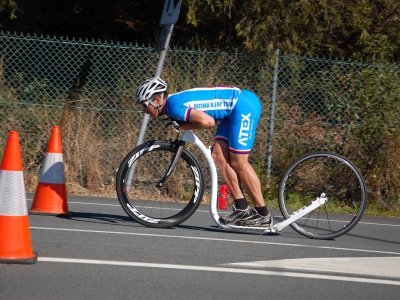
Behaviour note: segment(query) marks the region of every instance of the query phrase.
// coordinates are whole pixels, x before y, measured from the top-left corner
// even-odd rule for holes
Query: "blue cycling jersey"
[[[215,138],[217,140],[222,140],[228,143],[231,152],[240,153],[249,153],[254,143],[257,125],[261,114],[261,106],[258,97],[252,92],[234,87],[205,87],[203,88],[195,88],[169,95],[167,99],[166,110],[166,114],[179,123],[190,122],[190,114],[193,109],[200,110],[211,116],[217,121],[221,121],[218,127]]]
[[[229,116],[234,108],[240,94],[241,90],[235,87],[213,87],[209,88],[195,88],[172,94],[168,96],[167,107],[166,113],[174,120],[180,122],[190,122],[190,110],[195,109],[200,110],[205,112],[216,120],[221,120]]]

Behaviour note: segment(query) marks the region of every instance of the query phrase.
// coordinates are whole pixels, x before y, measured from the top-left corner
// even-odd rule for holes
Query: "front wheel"
[[[184,148],[180,155],[178,160],[171,173],[167,172],[169,170],[178,150],[178,144],[173,142],[161,141],[150,141],[135,148],[124,158],[118,170],[116,181],[116,187],[117,195],[121,205],[128,215],[138,222],[146,226],[151,227],[165,228],[174,226],[181,223],[191,216],[197,209],[201,201],[203,193],[203,175],[199,164],[192,154]]]
[[[324,194],[328,198],[328,202],[306,215],[290,225],[297,232],[307,237],[317,239],[332,239],[344,234],[353,228],[361,218],[365,209],[367,201],[367,193],[363,177],[354,164],[344,157],[330,152],[312,152],[304,155],[292,163],[287,169],[281,179],[278,196],[280,209],[285,219],[289,218],[291,214],[308,205],[314,200]]]

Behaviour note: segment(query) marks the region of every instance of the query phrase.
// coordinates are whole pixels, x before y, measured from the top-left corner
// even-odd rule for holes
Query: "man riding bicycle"
[[[171,119],[179,124],[179,129],[185,130],[200,129],[209,129],[215,126],[216,121],[220,121],[215,136],[215,141],[212,147],[212,157],[231,193],[234,199],[234,210],[229,216],[221,217],[221,221],[225,224],[234,224],[240,226],[270,227],[271,223],[271,216],[266,206],[262,195],[260,180],[248,160],[256,135],[256,131],[261,112],[261,105],[257,95],[247,90],[234,87],[206,87],[194,88],[171,94],[167,94],[167,83],[159,77],[155,77],[146,81],[137,88],[136,99],[137,103],[141,104],[144,112],[149,114],[152,118],[156,118],[164,114],[168,115]],[[242,187],[250,197],[254,205],[254,209],[249,206],[243,194]]]

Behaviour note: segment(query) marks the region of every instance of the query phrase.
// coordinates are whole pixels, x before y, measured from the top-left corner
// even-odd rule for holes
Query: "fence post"
[[[272,90],[272,96],[270,105],[269,124],[267,140],[267,188],[270,188],[271,180],[272,157],[272,144],[274,132],[275,118],[275,108],[277,97],[277,87],[278,79],[279,65],[280,51],[278,48],[275,52],[275,64],[273,73]]]

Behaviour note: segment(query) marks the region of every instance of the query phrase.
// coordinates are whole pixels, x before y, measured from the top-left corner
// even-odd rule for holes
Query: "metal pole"
[[[279,63],[280,50],[278,48],[275,53],[275,63],[273,76],[272,97],[270,105],[270,115],[269,130],[267,140],[267,187],[270,188],[271,179],[272,157],[272,144],[274,132],[275,118],[275,109],[277,97],[277,85],[278,81]]]
[[[161,51],[160,50],[160,55],[155,77],[157,77],[161,75],[162,70],[166,56],[171,37],[172,35],[174,24],[171,25],[166,27],[166,30],[168,30],[168,33],[166,38],[165,45]],[[136,146],[140,145],[143,141],[145,132],[149,121],[149,115],[145,113],[138,136],[136,144]]]
[[[155,76],[160,76],[161,74],[166,55],[168,48],[174,25],[173,24],[163,29],[168,30],[168,33],[166,38],[165,43],[162,47],[162,49],[160,52],[160,56]],[[142,121],[141,128],[139,132],[136,144],[136,146],[142,144],[148,123],[150,118],[148,114],[145,114],[143,119]],[[130,184],[134,174],[136,167],[136,162],[134,162],[129,171],[127,178],[127,182],[126,187],[129,192],[130,189]]]
[[[182,0],[165,0],[160,22],[160,26],[162,26],[161,34],[158,45],[157,49],[160,53],[160,55],[155,77],[157,77],[161,75],[164,63],[172,34],[174,26],[178,19]],[[145,114],[141,125],[136,144],[136,146],[142,144],[144,137],[145,132],[150,118],[148,114]],[[132,178],[136,168],[136,162],[134,162],[129,171],[127,180],[126,187],[129,191]]]

